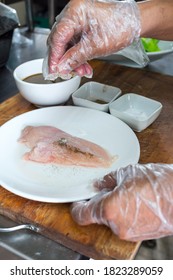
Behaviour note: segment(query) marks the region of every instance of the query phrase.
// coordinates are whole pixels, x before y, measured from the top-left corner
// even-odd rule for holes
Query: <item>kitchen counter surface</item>
[[[4,233],[0,233],[0,259],[77,259],[81,259],[85,258],[82,254],[68,248],[64,247],[64,244],[61,245],[47,237],[27,230],[23,230],[21,231],[8,234]],[[0,96],[0,102],[2,102],[18,93],[13,77],[12,72],[18,65],[30,59],[41,58],[45,56],[46,52],[46,42],[48,31],[42,30],[36,30],[32,33],[28,33],[26,29],[20,33],[25,36],[23,39],[27,38],[29,40],[24,40],[23,43],[13,43],[7,66],[0,69],[0,81],[1,85]],[[126,85],[124,82],[124,89],[132,89],[132,83],[135,83],[135,75],[138,75],[142,79],[142,73],[148,76],[149,82],[154,83],[145,87],[145,90],[151,92],[151,88],[156,83],[152,81],[157,80],[157,75],[154,74],[150,76],[150,71],[173,76],[173,64],[171,60],[173,61],[173,54],[171,54],[153,63],[146,67],[144,72],[138,72],[144,69],[132,70],[131,73],[131,78],[127,79]],[[131,71],[124,67],[120,67],[115,65],[113,69],[110,65],[108,68],[114,71],[120,86],[122,81],[118,70],[123,71],[126,76]],[[7,227],[16,225],[16,222],[9,220],[4,215],[0,215],[0,227]],[[144,146],[147,136],[147,132],[144,135],[140,134],[139,139]],[[171,77],[165,76],[166,81],[169,91],[171,87]],[[150,159],[148,154],[141,157],[141,162],[145,162],[147,158]],[[32,241],[34,250],[28,248],[25,244],[30,244]],[[134,89],[140,89],[140,85],[133,86]],[[163,76],[158,76],[158,80],[161,85],[159,78],[162,77],[163,82],[164,80]],[[25,104],[26,108],[30,108],[30,105]],[[97,62],[92,65],[96,65],[97,70]],[[144,89],[142,93],[146,94]],[[20,99],[17,95],[16,99]],[[85,82],[86,78],[82,81]],[[169,158],[168,162],[172,159]],[[105,80],[107,77],[105,74]],[[47,248],[53,248],[50,250]]]

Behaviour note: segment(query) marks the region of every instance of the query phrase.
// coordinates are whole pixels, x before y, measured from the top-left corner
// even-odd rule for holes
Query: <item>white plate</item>
[[[147,54],[151,62],[154,61],[155,61],[163,57],[168,54],[172,53],[173,51],[173,42],[171,41],[164,41],[160,40],[158,44],[158,46],[160,49],[160,51],[154,52],[148,52]]]
[[[139,143],[135,134],[125,123],[111,115],[91,109],[71,106],[62,106],[58,107],[53,107],[37,109],[14,118],[3,125],[0,129],[0,184],[9,191],[23,197],[34,200],[46,202],[71,202],[90,198],[96,194],[95,190],[92,183],[94,179],[99,178],[111,171],[123,166],[133,163],[137,163],[139,159],[140,151]],[[100,168],[64,167],[56,165],[50,165],[35,163],[22,160],[23,153],[28,149],[17,141],[23,128],[28,125],[49,125],[57,127],[73,135],[96,143],[109,151],[113,155],[118,155],[118,160],[113,163],[110,169]]]
[[[149,58],[150,62],[153,62],[160,59],[169,54],[173,52],[173,42],[171,41],[166,41],[160,40],[158,44],[160,51],[154,52],[148,52],[147,54]],[[105,57],[99,58],[102,60],[110,61],[113,63],[126,66],[138,68],[143,68],[143,66],[134,62],[134,61],[122,55],[117,52],[111,55]]]

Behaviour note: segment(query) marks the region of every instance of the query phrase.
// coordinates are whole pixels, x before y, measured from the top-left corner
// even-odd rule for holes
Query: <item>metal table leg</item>
[[[29,31],[33,31],[34,27],[33,16],[33,11],[32,0],[25,0],[26,13],[27,21],[28,29]]]
[[[33,14],[33,9],[32,0],[25,0],[26,11],[27,23],[29,31],[33,31],[34,27]],[[48,11],[49,27],[51,28],[55,20],[55,0],[48,0]]]
[[[48,11],[49,25],[50,29],[55,21],[55,15],[56,17],[55,12],[55,0],[49,0],[48,3]]]

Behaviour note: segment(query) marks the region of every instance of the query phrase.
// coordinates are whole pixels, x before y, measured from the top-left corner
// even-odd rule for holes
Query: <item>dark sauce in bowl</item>
[[[53,81],[47,80],[45,80],[42,73],[37,73],[39,74],[35,74],[27,77],[22,80],[29,83],[40,84],[50,84],[57,83],[63,81],[61,78],[57,78],[57,79]]]

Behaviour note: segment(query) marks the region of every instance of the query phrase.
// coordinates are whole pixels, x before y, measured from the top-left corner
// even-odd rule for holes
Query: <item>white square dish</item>
[[[126,123],[134,130],[138,132],[139,132],[143,130],[149,126],[150,124],[154,122],[159,115],[162,109],[162,104],[159,102],[149,98],[132,93],[127,93],[122,96],[113,102],[109,105],[109,110],[112,115],[117,117]]]
[[[76,91],[72,94],[72,99],[74,104],[78,106],[86,107],[106,112],[108,112],[109,108],[109,104],[116,99],[116,98],[120,96],[121,92],[119,88],[103,84],[96,82],[88,82],[83,85]]]

